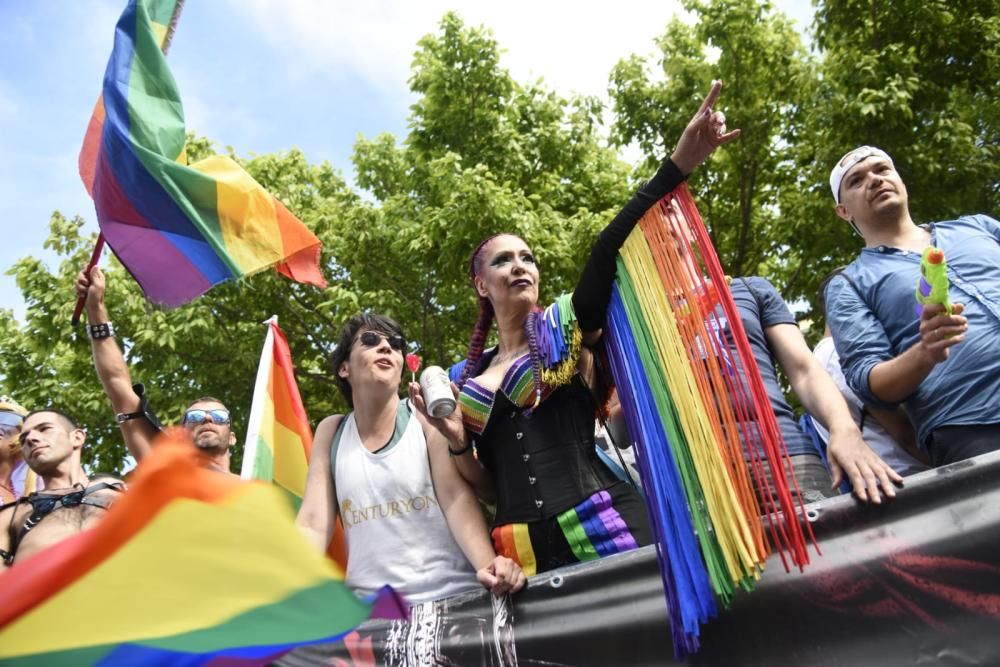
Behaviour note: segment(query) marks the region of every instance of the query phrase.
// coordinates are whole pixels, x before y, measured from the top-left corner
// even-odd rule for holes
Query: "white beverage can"
[[[456,401],[453,394],[449,377],[446,371],[438,366],[430,366],[423,371],[419,381],[428,414],[436,418],[441,418],[449,415],[456,409]]]

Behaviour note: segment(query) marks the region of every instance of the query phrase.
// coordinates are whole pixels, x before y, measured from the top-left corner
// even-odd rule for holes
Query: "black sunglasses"
[[[86,493],[85,489],[61,495],[33,494],[28,497],[34,513],[38,513],[44,515],[50,513],[59,505],[66,508],[75,507],[81,505]]]
[[[186,411],[183,422],[187,426],[197,425],[204,422],[207,416],[213,424],[220,425],[225,425],[230,423],[230,414],[228,410],[222,409],[213,409],[209,410],[199,409],[194,409]]]
[[[375,347],[381,344],[382,340],[386,340],[391,348],[401,353],[405,352],[406,344],[405,340],[400,334],[384,334],[376,331],[366,330],[357,339],[366,347]]]
[[[31,493],[24,498],[32,505],[32,519],[35,524],[58,507],[70,508],[82,505],[91,505],[107,509],[104,505],[90,501],[86,498],[92,493],[105,489],[112,489],[123,492],[125,488],[124,482],[116,481],[114,482],[100,482],[86,488],[80,488],[76,491],[61,495],[47,494],[40,492]]]

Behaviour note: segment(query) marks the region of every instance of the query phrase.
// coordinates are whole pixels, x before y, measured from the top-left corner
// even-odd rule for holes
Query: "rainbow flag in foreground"
[[[186,135],[181,97],[161,49],[167,39],[169,22],[176,17],[178,0],[131,0],[117,24],[113,51],[105,74],[103,92],[89,126],[79,160],[81,177],[94,200],[101,231],[114,252],[151,300],[170,307],[182,305],[223,281],[243,277],[275,265],[278,271],[297,281],[324,287],[326,283],[319,267],[320,241],[293,215],[229,157],[215,155],[188,166],[185,150]]]
[[[373,607],[358,600],[343,584],[339,568],[309,546],[294,524],[288,506],[276,489],[266,484],[250,483],[201,467],[197,450],[175,430],[163,438],[138,468],[126,494],[113,506],[102,523],[19,563],[0,577],[0,664],[24,666],[81,665],[260,665],[295,646],[337,639],[367,618]]]

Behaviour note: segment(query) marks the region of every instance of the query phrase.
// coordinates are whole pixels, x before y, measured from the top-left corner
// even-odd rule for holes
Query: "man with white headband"
[[[918,226],[909,215],[907,190],[889,155],[880,149],[864,145],[846,154],[834,167],[829,178],[838,213],[866,242],[858,258],[827,286],[828,320],[848,383],[865,404],[887,408],[901,404],[916,428],[918,441],[936,467],[1000,449],[1000,222],[986,215],[972,215]],[[923,250],[930,245],[942,249],[946,258],[952,314],[940,305],[928,305],[921,310],[915,298]]]

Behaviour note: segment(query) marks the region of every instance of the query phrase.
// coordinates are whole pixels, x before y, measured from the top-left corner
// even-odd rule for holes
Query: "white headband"
[[[846,153],[836,164],[830,174],[830,186],[836,203],[840,204],[839,190],[843,179],[847,172],[857,164],[862,161],[870,157],[880,157],[884,158],[894,165],[890,156],[884,151],[878,148],[867,146],[861,146]]]

